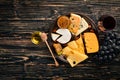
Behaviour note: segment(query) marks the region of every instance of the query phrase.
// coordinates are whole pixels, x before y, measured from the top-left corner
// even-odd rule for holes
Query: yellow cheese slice
[[[97,37],[95,34],[96,33],[89,32],[85,32],[87,33],[84,33],[85,46],[86,46],[87,53],[94,53],[98,51],[99,49],[99,45]]]
[[[82,54],[75,50],[72,50],[68,57],[67,56],[67,60],[71,66],[72,67],[76,66],[76,65],[85,60],[89,57],[88,56],[84,54]]]
[[[67,46],[68,47],[63,48],[62,52],[63,50],[63,53],[61,53],[67,57],[68,55],[69,57],[70,52],[71,54],[72,49]]]
[[[80,35],[80,38],[76,40],[76,44],[78,45],[78,49],[77,49],[80,53],[85,54],[83,41],[82,39],[82,35]]]
[[[67,44],[69,48],[70,47],[71,49],[75,49],[79,47],[78,46],[75,41],[72,41]]]

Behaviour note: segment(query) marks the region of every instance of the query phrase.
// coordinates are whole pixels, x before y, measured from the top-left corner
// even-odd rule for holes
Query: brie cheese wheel
[[[81,18],[81,21],[80,28],[76,34],[77,35],[78,35],[84,31],[89,27],[88,24],[84,18]]]
[[[53,40],[54,41],[58,40],[57,39],[60,35],[59,34],[51,33],[51,36]]]
[[[64,44],[70,41],[72,36],[69,30],[67,29],[59,29],[55,32],[61,35],[57,40],[59,43]]]

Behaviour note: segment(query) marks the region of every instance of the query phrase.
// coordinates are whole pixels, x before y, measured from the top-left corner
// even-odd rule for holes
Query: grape
[[[111,55],[109,55],[109,60],[112,60],[113,56]]]
[[[116,58],[114,57],[118,57],[117,56],[120,52],[120,38],[117,36],[118,34],[114,32],[108,32],[107,34],[106,32],[104,39],[103,44],[100,45],[100,49],[98,53],[99,54],[96,54],[94,58],[97,59],[95,60],[99,62],[97,63],[101,63],[99,64],[104,63],[110,63],[112,59]]]
[[[116,47],[116,44],[114,43],[111,45],[114,47]]]
[[[108,49],[112,48],[112,45],[108,45]]]
[[[115,39],[113,39],[114,44],[117,40]]]
[[[119,38],[118,36],[117,41],[120,41],[120,37]]]
[[[105,61],[106,59],[107,61],[108,56],[106,55],[103,57]]]
[[[106,36],[106,40],[110,40],[111,39],[109,35],[107,38]]]
[[[105,51],[101,51],[101,53],[99,54],[104,55],[105,53]]]
[[[111,47],[110,52],[114,52],[114,48],[113,50]]]
[[[117,55],[113,54],[115,53],[111,54],[113,58]]]
[[[119,47],[120,45],[120,40],[117,40],[116,43]]]
[[[99,57],[99,60],[103,60],[103,57]]]
[[[114,49],[115,54],[118,55],[120,52],[120,51],[119,47],[115,46],[117,47]]]
[[[111,39],[115,38],[115,34],[112,33],[110,36]]]
[[[108,50],[106,50],[105,53],[108,54],[111,52]]]
[[[103,50],[107,50],[108,49],[107,46],[103,46]]]
[[[107,46],[108,44],[107,40],[104,44],[104,46]]]
[[[112,44],[114,42],[112,40],[108,40],[108,44]]]

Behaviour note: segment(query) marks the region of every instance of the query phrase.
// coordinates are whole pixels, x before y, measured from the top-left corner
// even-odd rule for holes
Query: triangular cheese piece
[[[61,35],[57,40],[59,43],[64,44],[70,41],[70,40],[72,36],[69,30],[67,29],[59,29],[55,32]]]
[[[89,27],[88,24],[84,18],[81,18],[81,21],[80,28],[76,34],[77,35],[78,35],[84,31]]]
[[[56,40],[60,35],[59,34],[51,33],[51,38],[52,36],[53,41],[57,41]]]
[[[77,46],[78,44],[78,51],[83,54],[85,54],[85,53],[84,49],[85,51],[84,44],[82,39],[82,35],[80,35],[80,38],[76,40],[75,39]]]
[[[77,41],[72,41],[67,44],[71,49],[75,49],[79,47],[78,46],[76,42]]]
[[[77,51],[73,50],[69,55],[68,57],[67,55],[67,60],[71,66],[72,67],[76,66],[76,65],[85,60],[89,57],[88,56],[84,54],[82,54]]]

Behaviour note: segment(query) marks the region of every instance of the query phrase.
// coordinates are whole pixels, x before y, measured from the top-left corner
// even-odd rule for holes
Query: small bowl
[[[114,17],[110,15],[102,15],[98,20],[98,22],[102,23],[98,25],[99,27],[102,26],[107,30],[111,30],[115,28],[116,24],[116,21]]]

